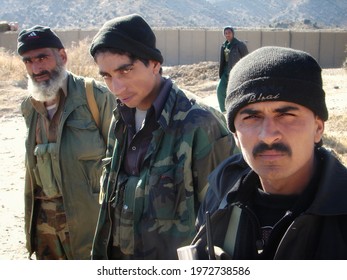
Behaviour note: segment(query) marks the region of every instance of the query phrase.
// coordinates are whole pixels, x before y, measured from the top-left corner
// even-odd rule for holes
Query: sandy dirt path
[[[2,118],[0,125],[0,186],[0,228],[0,259],[26,259],[27,255],[25,247],[24,224],[24,194],[23,190],[24,178],[24,140],[26,131],[23,119],[20,115],[9,118]]]

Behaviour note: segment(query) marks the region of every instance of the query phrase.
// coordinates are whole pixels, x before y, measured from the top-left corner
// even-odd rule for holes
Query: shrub
[[[12,80],[15,81],[19,81],[26,80],[26,70],[23,63],[18,55],[14,55],[14,54],[10,52],[5,50],[4,48],[0,48],[0,80],[3,81],[8,81]]]
[[[98,80],[102,80],[98,72],[98,69],[92,57],[89,52],[89,49],[91,41],[88,37],[85,39],[80,41],[76,44],[74,44],[66,50],[68,59],[67,65],[67,69],[77,75],[83,76],[92,77]]]

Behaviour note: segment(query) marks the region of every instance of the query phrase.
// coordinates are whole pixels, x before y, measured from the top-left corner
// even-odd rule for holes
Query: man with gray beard
[[[21,108],[27,127],[26,152],[25,163],[26,167],[25,188],[25,225],[26,243],[30,259],[34,252],[37,259],[90,259],[90,253],[99,210],[98,200],[102,167],[102,159],[105,154],[107,136],[114,106],[115,99],[105,86],[93,80],[92,87],[99,118],[95,119],[90,105],[87,100],[85,78],[77,76],[66,70],[67,55],[60,39],[49,27],[35,26],[19,32],[18,41],[18,52],[25,64],[28,75],[28,86],[29,96],[23,101]]]

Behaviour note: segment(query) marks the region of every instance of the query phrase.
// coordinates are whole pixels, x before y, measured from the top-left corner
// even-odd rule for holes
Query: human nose
[[[280,140],[281,136],[281,134],[276,124],[275,120],[274,120],[271,118],[264,118],[262,124],[261,122],[259,134],[258,136],[259,140],[263,141],[264,143],[271,144]]]
[[[111,91],[115,94],[119,95],[121,93],[125,90],[125,86],[124,84],[119,78],[113,77],[109,86]]]
[[[41,73],[43,69],[42,65],[43,64],[37,61],[33,61],[31,65],[31,69],[34,74],[38,74]]]

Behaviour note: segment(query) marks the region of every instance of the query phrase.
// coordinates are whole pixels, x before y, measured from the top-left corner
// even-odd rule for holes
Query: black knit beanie
[[[145,59],[154,60],[163,63],[163,58],[161,52],[156,47],[156,38],[154,33],[146,21],[140,16],[136,14],[129,15],[115,18],[106,22],[93,39],[90,49],[90,53],[94,57],[95,52],[100,48],[115,48],[129,53],[137,57]]]
[[[49,27],[36,25],[31,28],[23,30],[19,33],[17,41],[17,52],[21,55],[26,52],[32,50],[42,48],[52,48],[63,49],[64,47],[61,41],[58,37]]]
[[[254,51],[243,58],[232,68],[229,77],[226,100],[227,118],[228,126],[231,131],[235,133],[234,120],[237,113],[242,107],[257,102],[278,101],[284,101],[296,103],[306,107],[311,110],[325,122],[328,118],[328,113],[325,101],[325,93],[322,86],[321,68],[314,58],[305,52],[283,47],[263,47]]]

